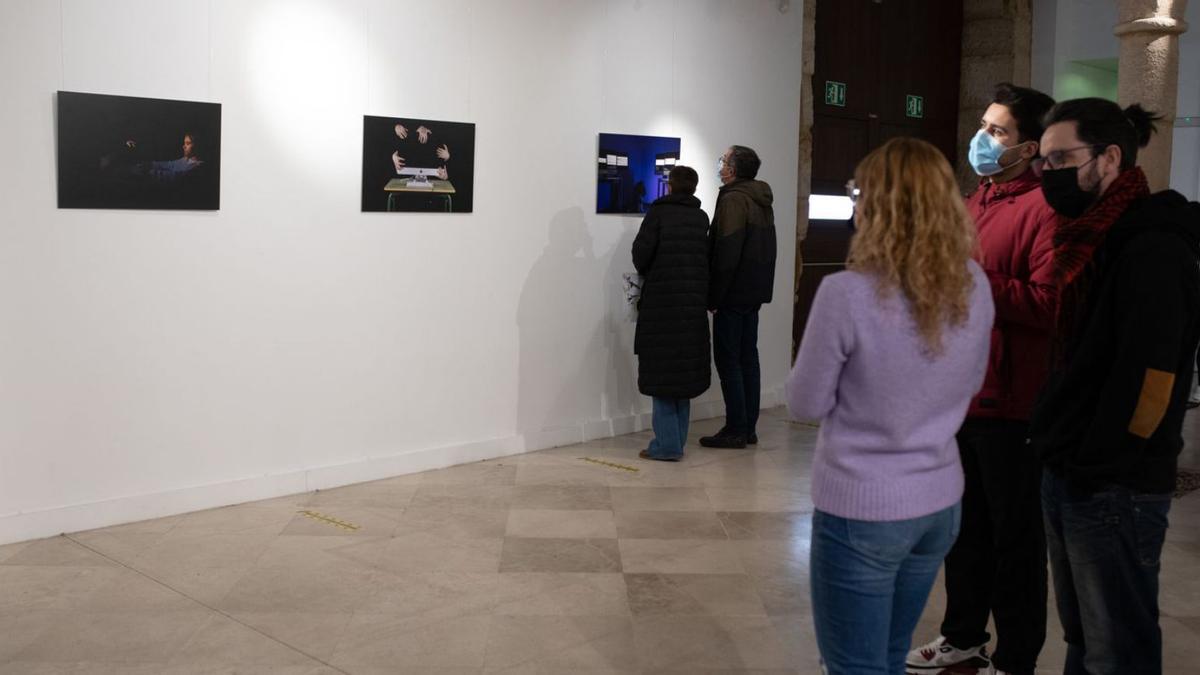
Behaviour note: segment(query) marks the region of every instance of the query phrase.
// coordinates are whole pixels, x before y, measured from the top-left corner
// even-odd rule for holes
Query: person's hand
[[[439,179],[444,180],[448,180],[448,173],[446,167],[443,166],[437,169],[437,175]]]
[[[401,124],[397,123],[394,128],[396,134],[399,138],[403,140],[407,138],[409,132],[408,129]]]
[[[398,151],[397,151],[392,154],[392,159],[396,172],[398,173],[405,168],[406,164],[404,158],[399,156]]]
[[[417,129],[419,143],[423,144],[428,143],[429,137],[432,132],[431,130],[424,126],[422,126]]]
[[[447,146],[443,144],[436,149],[437,157],[447,162],[450,158],[450,153]]]

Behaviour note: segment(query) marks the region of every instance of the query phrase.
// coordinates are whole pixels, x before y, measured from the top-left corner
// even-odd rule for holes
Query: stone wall
[[[808,215],[811,190],[812,159],[813,99],[812,81],[815,70],[815,20],[818,0],[806,0],[804,4],[802,68],[801,79],[801,109],[799,138],[797,203],[795,253],[795,268],[793,294],[793,306],[799,301],[798,294],[803,267],[802,244],[807,234],[809,219]],[[798,341],[793,334],[792,345],[792,355],[794,358]]]
[[[990,103],[995,84],[1006,81],[1025,86],[1029,86],[1031,69],[1032,17],[1031,0],[963,0],[964,16],[960,89],[958,177],[964,193],[973,190],[979,181],[966,160],[968,142],[977,131],[980,117]]]

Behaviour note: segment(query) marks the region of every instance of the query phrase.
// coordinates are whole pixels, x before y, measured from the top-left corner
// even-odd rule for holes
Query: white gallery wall
[[[775,301],[762,315],[761,338],[765,403],[776,402],[789,365],[796,196],[802,6],[780,12],[778,0],[171,0],[4,0],[0,5],[0,128],[6,129],[0,175],[0,543],[326,487],[643,429],[650,403],[637,393],[632,323],[624,319],[620,284],[639,219],[594,214],[597,132],[681,136],[683,162],[699,169],[703,205],[711,213],[717,190],[716,159],[731,142],[756,147],[765,161],[760,176],[774,186],[779,244]],[[218,102],[223,105],[221,211],[213,212],[57,210],[54,93],[58,90]],[[473,215],[360,213],[363,114],[472,122],[478,125]],[[702,416],[722,413],[716,381],[697,409]]]
[[[1113,31],[1118,19],[1115,0],[1033,0],[1033,36],[1032,85],[1049,93],[1054,92],[1056,79],[1064,75],[1071,62],[1116,59],[1119,55],[1119,42]],[[1200,2],[1194,0],[1187,5],[1185,18],[1191,28],[1180,37],[1179,76],[1177,116],[1200,116]],[[1200,199],[1200,127],[1180,127],[1174,129],[1171,178],[1171,187],[1194,200]]]

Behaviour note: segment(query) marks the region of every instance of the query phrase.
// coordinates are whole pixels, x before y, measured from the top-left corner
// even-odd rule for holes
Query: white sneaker
[[[944,637],[940,637],[932,642],[910,651],[906,661],[906,672],[915,675],[935,675],[950,667],[957,666],[973,667],[979,669],[991,668],[990,660],[987,655],[986,644],[963,650],[954,647],[948,643]]]

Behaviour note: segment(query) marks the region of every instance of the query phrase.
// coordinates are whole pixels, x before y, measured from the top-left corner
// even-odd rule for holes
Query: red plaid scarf
[[[1150,194],[1147,178],[1139,166],[1123,171],[1098,201],[1081,216],[1072,220],[1060,218],[1054,237],[1054,261],[1060,294],[1057,315],[1057,352],[1061,359],[1063,344],[1071,339],[1078,326],[1094,275],[1094,253],[1105,240],[1109,230],[1134,201]]]

